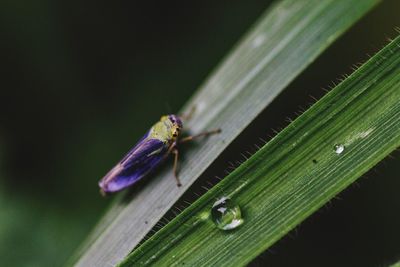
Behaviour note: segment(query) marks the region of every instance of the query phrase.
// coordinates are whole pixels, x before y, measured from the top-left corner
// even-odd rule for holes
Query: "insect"
[[[105,175],[99,182],[100,191],[103,196],[127,188],[143,178],[162,162],[169,155],[174,153],[174,164],[173,171],[179,187],[181,184],[177,174],[178,154],[178,144],[190,141],[196,138],[213,134],[220,133],[220,129],[204,132],[193,136],[189,136],[179,139],[180,133],[183,127],[182,120],[183,116],[181,117],[172,114],[161,117],[160,121],[154,124],[151,128],[123,158],[120,162]]]

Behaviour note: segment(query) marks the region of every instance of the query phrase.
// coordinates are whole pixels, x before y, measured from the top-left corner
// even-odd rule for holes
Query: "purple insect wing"
[[[116,166],[108,172],[104,178],[100,180],[99,185],[104,194],[116,192],[132,185],[141,179],[158,165],[165,157],[168,150],[168,145],[160,140],[147,138],[148,133],[138,142]]]

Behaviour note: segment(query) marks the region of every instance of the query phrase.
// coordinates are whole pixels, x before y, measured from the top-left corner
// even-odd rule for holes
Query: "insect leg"
[[[177,173],[178,163],[178,157],[179,153],[177,149],[175,147],[172,151],[172,152],[174,155],[174,163],[173,170],[175,178],[177,182],[177,186],[180,187],[182,185],[180,181]]]
[[[185,137],[179,140],[179,143],[183,143],[185,142],[192,141],[192,140],[200,137],[207,136],[214,134],[217,134],[221,132],[221,129],[215,129],[217,130],[207,131],[196,135],[190,136]]]

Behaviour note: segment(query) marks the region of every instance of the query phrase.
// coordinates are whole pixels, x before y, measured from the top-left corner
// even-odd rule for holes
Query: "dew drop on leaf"
[[[344,152],[345,148],[345,146],[341,144],[337,144],[334,146],[334,150],[336,154],[340,154]]]
[[[219,229],[224,230],[231,230],[236,228],[243,223],[240,207],[236,204],[229,198],[225,197],[222,197],[214,203],[211,212],[211,216],[214,223]]]

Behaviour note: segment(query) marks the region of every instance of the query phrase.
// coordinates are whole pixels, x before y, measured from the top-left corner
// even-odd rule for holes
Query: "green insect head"
[[[178,137],[181,130],[183,126],[182,123],[181,119],[176,115],[166,115],[161,117],[160,121],[153,128],[152,135],[157,138],[164,141],[174,141]]]

